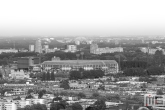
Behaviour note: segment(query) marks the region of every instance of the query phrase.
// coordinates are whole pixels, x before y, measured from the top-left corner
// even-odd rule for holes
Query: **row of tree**
[[[50,81],[50,80],[54,81],[55,80],[55,76],[53,71],[49,72],[43,72],[42,75],[42,81]]]
[[[88,71],[80,70],[78,71],[71,71],[70,74],[69,79],[73,80],[82,79],[88,79],[89,78],[90,79],[103,77],[104,75],[104,71],[100,70],[92,70]]]
[[[156,66],[152,67],[154,66],[147,68],[148,69],[138,68],[128,68],[123,71],[125,73],[122,73],[126,76],[142,76],[157,75],[164,75],[165,73],[164,67],[157,67],[159,66],[155,67]]]

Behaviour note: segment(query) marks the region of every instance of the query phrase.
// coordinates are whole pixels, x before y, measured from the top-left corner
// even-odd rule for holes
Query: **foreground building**
[[[80,70],[78,69],[83,68],[85,70],[95,70],[100,69],[104,71],[105,71],[106,74],[113,73],[118,73],[118,63],[114,60],[55,60],[51,61],[46,61],[42,63],[42,65],[43,69],[47,70],[54,69],[59,69],[63,71]]]

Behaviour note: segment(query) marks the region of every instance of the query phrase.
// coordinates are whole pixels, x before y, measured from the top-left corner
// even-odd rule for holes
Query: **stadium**
[[[59,69],[63,71],[80,70],[78,69],[83,68],[85,70],[95,70],[99,69],[104,70],[106,74],[113,73],[118,73],[118,63],[114,60],[55,60],[51,61],[44,61],[42,64],[42,68],[45,70],[55,69]]]

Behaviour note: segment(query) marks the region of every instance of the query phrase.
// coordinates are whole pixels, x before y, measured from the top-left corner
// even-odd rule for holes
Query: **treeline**
[[[65,78],[70,77],[68,78],[72,80],[83,79],[92,79],[102,77],[104,76],[104,71],[100,70],[95,70],[85,71],[80,69],[79,71],[70,71],[70,73],[68,74],[60,73],[56,73],[55,75],[54,71],[50,71],[41,73],[40,74],[39,76],[36,75],[35,77],[38,79],[40,78],[42,81],[54,81],[56,77],[60,77]],[[39,78],[37,78],[38,76]],[[61,74],[63,75],[60,75]]]
[[[80,70],[78,71],[71,71],[70,74],[69,79],[73,80],[82,79],[92,79],[102,77],[104,76],[104,71],[100,70],[94,70],[86,71]]]
[[[0,59],[4,59],[5,58],[9,59],[17,57],[24,57],[33,56],[37,56],[37,53],[33,52],[19,52],[17,53],[1,53],[0,55]]]
[[[59,51],[55,51],[57,52],[48,53],[44,55],[44,60],[51,60],[53,56],[54,57],[55,56],[60,58],[62,60],[73,60],[77,59],[76,54],[76,53],[67,52]]]
[[[143,68],[143,69],[147,68],[147,62],[143,61],[122,61],[121,60],[120,65],[121,70],[123,70],[127,68]]]
[[[142,76],[157,75],[164,75],[165,72],[164,67],[155,66],[157,67],[154,66],[152,66],[146,69],[142,68],[128,68],[123,71],[125,73],[122,73],[126,76]]]

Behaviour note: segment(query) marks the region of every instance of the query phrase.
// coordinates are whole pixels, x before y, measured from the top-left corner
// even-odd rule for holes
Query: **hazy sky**
[[[44,35],[42,36],[51,35],[71,35],[75,36],[80,35],[98,35],[102,36],[113,35],[141,35],[145,34],[154,35],[154,34],[165,35],[165,0],[0,0],[0,36],[5,35]]]

